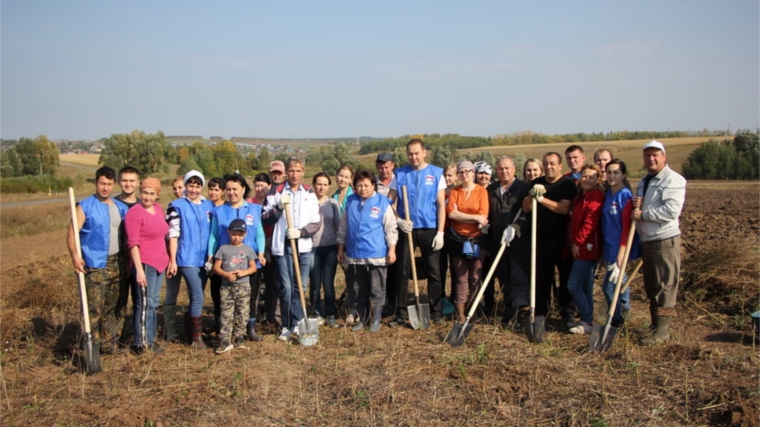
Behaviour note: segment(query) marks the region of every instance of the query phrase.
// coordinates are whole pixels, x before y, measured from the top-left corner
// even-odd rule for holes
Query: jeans
[[[176,274],[170,278],[166,278],[166,287],[164,303],[166,305],[176,305],[177,299],[179,293],[181,281],[181,274]]]
[[[134,332],[135,344],[138,346],[151,346],[155,343],[157,324],[156,308],[159,302],[161,288],[164,278],[164,272],[159,273],[156,269],[149,265],[143,264],[147,285],[144,287],[139,286],[134,278],[136,278],[136,268],[132,266],[132,289],[134,320]]]
[[[178,267],[178,273],[185,279],[189,300],[189,313],[191,317],[201,317],[204,300],[203,288],[207,278],[205,267]]]
[[[304,314],[300,302],[298,286],[294,272],[294,268],[292,250],[290,245],[286,245],[283,256],[273,256],[277,268],[278,276],[278,291],[280,299],[281,315],[282,326],[288,328],[292,328],[296,326],[297,322],[304,318]],[[302,283],[309,275],[311,260],[311,252],[299,254],[298,260],[301,274]]]
[[[618,328],[623,322],[622,309],[624,308],[629,309],[628,303],[630,287],[625,292],[620,294],[616,306],[615,312],[614,312],[611,325]],[[609,308],[611,304],[614,293],[616,283],[609,280],[612,271],[606,271],[602,285],[602,290]],[[623,275],[623,281],[621,287],[624,286],[628,278],[627,275]],[[611,262],[615,264],[615,261]]]
[[[314,312],[318,315],[335,316],[335,290],[334,283],[337,266],[337,245],[330,246],[321,246],[313,248],[310,270],[310,298]],[[324,297],[325,307],[323,312],[322,308],[320,292],[322,287],[324,287]]]
[[[596,260],[574,260],[570,272],[568,279],[568,289],[576,303],[579,311],[579,316],[581,321],[589,325],[593,324],[593,303],[594,275],[597,263]]]

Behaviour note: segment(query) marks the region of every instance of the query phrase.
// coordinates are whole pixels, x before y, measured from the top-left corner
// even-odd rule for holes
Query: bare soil
[[[2,425],[300,425],[319,426],[352,425],[436,426],[440,425],[683,426],[712,425],[759,426],[760,359],[747,314],[758,308],[758,238],[760,234],[759,195],[747,196],[726,190],[694,187],[689,189],[682,219],[684,286],[670,342],[649,349],[637,346],[638,330],[649,326],[648,311],[640,277],[634,281],[631,319],[609,351],[599,356],[588,352],[588,336],[569,335],[556,318],[550,322],[546,343],[533,346],[523,335],[495,323],[478,323],[462,347],[454,348],[442,343],[453,324],[449,321],[422,331],[384,326],[378,334],[322,327],[318,346],[304,347],[277,341],[274,329],[264,328],[266,340],[218,357],[211,350],[193,351],[186,345],[167,343],[165,354],[103,356],[103,373],[85,377],[79,369],[79,309],[76,284],[65,247],[64,231],[0,241],[1,298],[0,303],[0,364],[2,368]],[[702,248],[722,248],[728,240],[752,260],[734,271],[703,275]]]

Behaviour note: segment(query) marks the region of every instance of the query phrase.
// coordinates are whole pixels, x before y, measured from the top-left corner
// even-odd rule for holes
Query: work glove
[[[546,192],[546,190],[544,186],[540,184],[535,184],[537,185],[534,185],[531,191],[531,195],[535,198],[538,203],[540,203],[543,201],[544,195]]]
[[[515,230],[512,226],[508,226],[504,231],[502,236],[501,243],[501,244],[505,244],[508,246],[514,238],[515,236]]]
[[[292,240],[299,239],[301,236],[301,231],[297,228],[288,228],[286,232],[286,234],[287,238]]]
[[[616,262],[614,262],[607,265],[606,268],[608,272],[612,272],[609,275],[608,281],[611,283],[616,283],[618,277],[620,273],[620,269]]]
[[[280,196],[278,206],[279,209],[284,209],[284,205],[291,204],[292,202],[292,196],[290,192],[283,192]]]
[[[434,238],[432,244],[433,251],[438,251],[443,248],[444,242],[444,233],[439,231]]]
[[[399,218],[398,220],[397,218],[397,225],[400,230],[405,233],[411,233],[413,229],[413,225],[412,221]]]
[[[490,224],[485,224],[487,225],[479,225],[479,229],[480,229],[482,235],[487,235],[489,232],[490,228]]]

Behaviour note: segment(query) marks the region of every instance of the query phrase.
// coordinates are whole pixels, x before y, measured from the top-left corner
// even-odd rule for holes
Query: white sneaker
[[[353,314],[348,314],[345,320],[346,325],[351,326],[353,326],[355,322]]]
[[[325,319],[323,317],[319,316],[317,318],[317,322],[318,326],[323,326],[325,322]]]
[[[582,323],[580,321],[576,322],[577,321],[571,321],[566,324],[568,328],[573,328],[578,326]]]
[[[574,334],[590,334],[592,330],[592,327],[588,324],[584,322],[581,321],[579,325],[572,328],[569,331]]]
[[[278,340],[283,341],[288,341],[291,337],[292,336],[291,332],[287,327],[283,327],[280,335],[278,336]]]
[[[222,354],[228,352],[233,349],[233,345],[228,342],[224,343],[222,343],[215,351],[216,354]]]

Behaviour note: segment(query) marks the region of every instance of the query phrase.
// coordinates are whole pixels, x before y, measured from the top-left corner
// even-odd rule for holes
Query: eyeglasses
[[[472,173],[475,171],[471,170],[461,170],[457,172],[457,175],[464,175],[466,173]]]

